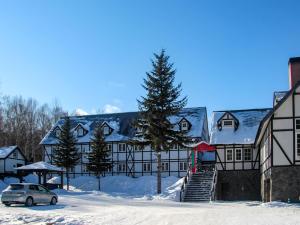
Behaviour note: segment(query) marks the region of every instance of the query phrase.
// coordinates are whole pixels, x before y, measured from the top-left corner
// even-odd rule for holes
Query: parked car
[[[56,204],[58,200],[58,196],[54,193],[50,191],[46,188],[44,186],[30,183],[13,183],[15,184],[10,184],[2,193],[1,202],[7,206],[9,206],[12,204],[24,204],[29,207],[40,203],[54,205]]]

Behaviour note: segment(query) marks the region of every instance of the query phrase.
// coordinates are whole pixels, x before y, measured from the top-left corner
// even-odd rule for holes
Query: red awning
[[[216,149],[216,147],[208,144],[209,143],[207,143],[203,141],[201,142],[195,146],[194,147],[193,149],[196,151],[204,152],[209,151],[215,151]]]

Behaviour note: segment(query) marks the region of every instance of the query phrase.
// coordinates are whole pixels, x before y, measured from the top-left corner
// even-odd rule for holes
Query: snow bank
[[[156,193],[157,184],[157,180],[156,176],[144,176],[137,178],[133,178],[125,176],[109,176],[101,178],[101,191],[105,193],[109,194],[113,196],[119,196],[133,198],[156,199],[163,199],[178,200],[178,192],[180,190],[183,180],[176,177],[170,177],[162,178],[162,194],[158,195]],[[82,176],[70,180],[70,190],[74,192],[91,191],[98,191],[98,179],[92,176]],[[60,177],[54,177],[47,182],[49,183],[60,183]],[[66,179],[64,180],[65,184],[66,184]]]

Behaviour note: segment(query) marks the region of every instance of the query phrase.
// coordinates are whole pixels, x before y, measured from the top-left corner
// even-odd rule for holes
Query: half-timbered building
[[[289,70],[290,90],[285,92],[274,92],[273,108],[271,112],[265,117],[260,126],[259,132],[256,139],[256,146],[260,151],[261,188],[261,196],[264,201],[274,201],[278,200],[289,201],[300,201],[300,57],[296,58],[291,58],[289,61]]]
[[[85,175],[91,175],[91,172],[87,170],[88,155],[91,151],[91,146],[90,141],[96,124],[101,124],[107,145],[107,147],[111,152],[110,156],[111,160],[112,169],[105,174],[108,175],[123,175],[135,177],[146,175],[155,175],[157,170],[157,164],[155,152],[149,145],[143,148],[129,144],[141,131],[134,128],[133,123],[138,118],[138,112],[130,112],[128,113],[102,114],[98,115],[76,116],[70,117],[72,131],[77,139],[77,148],[81,156],[80,162],[73,168],[71,172],[74,176]],[[195,142],[209,140],[207,117],[206,107],[199,107],[197,108],[188,108],[184,109],[177,115],[169,118],[170,122],[174,125],[174,129],[187,131],[187,135]],[[185,175],[188,167],[188,159],[190,155],[190,148],[185,148],[175,145],[170,151],[161,153],[162,161],[162,176],[176,176],[180,177]],[[44,161],[48,162],[52,164],[54,151],[58,144],[58,140],[64,120],[62,117],[54,126],[43,139],[41,143],[44,149]]]
[[[26,164],[26,157],[18,146],[6,146],[4,147],[0,147],[0,174],[5,175],[13,174],[17,173],[16,167],[22,166]]]
[[[259,154],[258,150],[254,145],[256,136],[260,122],[261,122],[271,109],[248,109],[246,110],[235,110],[217,111],[213,112],[210,144],[216,147],[216,168],[218,172],[217,191],[217,199],[224,200],[260,200],[260,183],[259,160]]]

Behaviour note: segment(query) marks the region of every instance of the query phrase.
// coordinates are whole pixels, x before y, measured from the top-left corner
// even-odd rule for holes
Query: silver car
[[[50,191],[46,188],[44,186],[30,183],[16,183],[14,184],[10,184],[2,193],[1,202],[7,206],[9,206],[12,204],[24,204],[29,207],[39,203],[55,205],[56,204],[58,200],[58,196],[54,193]]]

